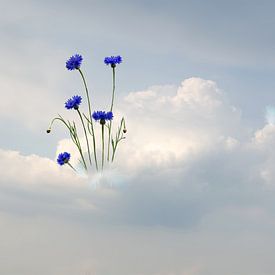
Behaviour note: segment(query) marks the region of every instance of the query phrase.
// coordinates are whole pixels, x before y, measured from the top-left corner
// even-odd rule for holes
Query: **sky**
[[[264,275],[274,275],[275,223],[275,150],[275,80],[274,76],[275,62],[274,0],[191,1],[132,1],[128,0],[112,1],[62,1],[0,0],[1,65],[0,70],[0,126],[0,273],[7,275]],[[114,164],[106,166],[103,173],[93,170],[86,176],[78,166],[78,173],[73,172],[68,166],[59,166],[55,160],[60,152],[68,151],[72,154],[71,164],[77,165],[77,152],[62,124],[55,124],[50,135],[45,133],[52,118],[59,114],[71,120],[77,120],[73,111],[64,109],[64,102],[74,94],[83,96],[82,111],[88,110],[80,75],[75,71],[67,71],[65,61],[75,53],[83,55],[82,69],[90,89],[93,110],[107,110],[111,104],[112,70],[102,62],[106,56],[121,55],[124,61],[116,67],[116,91],[114,111],[114,130],[123,116],[126,120],[126,139],[121,141]],[[85,142],[83,133],[79,130],[81,142]]]

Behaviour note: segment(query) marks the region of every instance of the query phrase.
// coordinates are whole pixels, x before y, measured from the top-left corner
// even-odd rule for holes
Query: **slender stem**
[[[102,124],[102,170],[103,172],[104,160],[104,124]]]
[[[122,128],[123,125],[124,129],[126,129],[125,125],[125,121],[124,116],[121,121],[120,125],[118,129],[118,133],[116,135],[116,139],[114,144],[113,142],[113,148],[112,159],[112,163],[114,160],[115,154],[117,147],[118,144],[123,138],[124,140],[123,133],[121,132]]]
[[[90,118],[92,114],[91,113],[91,105],[89,95],[89,93],[86,81],[84,75],[79,67],[78,71],[79,71],[83,81],[85,89],[88,102],[89,116]]]
[[[117,147],[118,143],[125,138],[123,137],[122,137],[118,139],[114,147],[114,149],[112,155],[112,163],[114,160],[115,154]]]
[[[83,127],[86,140],[87,147],[88,151],[88,153],[90,164],[92,164],[91,159],[90,148],[87,135],[86,128],[84,124],[84,122],[81,114],[78,108],[77,111],[81,120],[82,125]]]
[[[73,127],[74,131],[73,134],[74,140],[73,140],[77,147],[81,156],[84,166],[84,167],[86,171],[88,170],[87,167],[84,156],[83,155],[83,154],[80,142],[78,137],[76,128],[75,123],[73,123]]]
[[[111,122],[110,120],[110,126],[108,130],[108,150],[107,157],[107,161],[109,161],[110,149],[111,135],[111,134],[112,120]]]
[[[87,171],[88,170],[87,167],[83,154],[81,149],[79,149],[81,157],[84,167],[85,170]]]
[[[49,129],[50,131],[52,126],[55,121],[55,120],[59,120],[64,123],[64,124],[68,129],[70,133],[71,138],[73,142],[77,147],[79,151],[80,155],[82,159],[85,170],[87,170],[87,166],[83,155],[80,142],[77,135],[76,128],[72,128],[74,127],[69,123],[71,122],[66,123],[66,122],[59,114],[59,117],[54,118],[51,122]]]
[[[92,118],[91,120],[91,126],[93,141],[93,147],[95,162],[96,166],[96,170],[98,170],[98,164],[96,151],[96,147],[95,134],[93,127]]]
[[[91,118],[90,123],[91,123],[91,127],[93,142],[93,147],[95,162],[96,166],[96,170],[98,170],[98,165],[96,151],[96,143],[94,130],[93,125],[91,109],[91,105],[89,95],[89,93],[86,81],[84,76],[80,68],[77,70],[79,71],[83,81],[85,88],[88,104],[89,114],[89,118]]]
[[[85,170],[87,171],[88,170],[87,167],[84,157],[82,151],[81,147],[79,147],[78,148],[80,153],[84,166]],[[80,144],[78,145],[80,146]]]
[[[78,171],[68,162],[67,164],[70,166],[68,167],[70,167],[76,172]]]
[[[68,125],[63,118],[55,117],[57,118],[52,119],[52,120],[48,129],[51,131],[51,128],[55,120],[59,120],[65,124],[65,125],[69,130],[70,132],[70,129]]]
[[[116,144],[113,151],[112,156],[112,163],[114,161],[115,151],[116,151],[117,143]]]
[[[112,112],[113,108],[114,101],[115,87],[115,67],[112,67],[113,71],[113,72],[112,76],[113,74],[112,80],[113,78],[113,83],[112,98],[110,111]],[[112,120],[110,121],[110,125],[108,133],[108,148],[107,159],[109,162],[110,148],[111,136]]]
[[[115,87],[115,67],[111,68],[113,69],[113,75],[112,73],[113,77],[113,83],[112,98],[110,111],[112,111],[114,102]]]

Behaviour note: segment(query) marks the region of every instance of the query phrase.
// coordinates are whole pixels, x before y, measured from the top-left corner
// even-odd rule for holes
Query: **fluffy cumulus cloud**
[[[273,236],[274,228],[274,206],[273,201],[275,177],[273,166],[275,154],[272,149],[275,142],[275,126],[269,121],[251,135],[242,120],[241,110],[229,103],[224,92],[212,81],[199,78],[188,78],[178,86],[154,86],[142,91],[130,92],[115,111],[115,118],[126,116],[127,136],[120,145],[115,165],[106,169],[105,174],[93,173],[88,177],[76,175],[67,167],[58,167],[54,161],[34,155],[24,156],[17,152],[0,150],[1,180],[0,225],[2,229],[0,252],[6,255],[0,270],[6,274],[112,274],[173,275],[254,274],[274,274],[275,270],[271,255],[275,247]],[[57,146],[57,152],[70,151],[74,157],[77,153],[69,140],[61,140]],[[15,266],[11,259],[15,256],[19,260]],[[28,250],[29,254],[21,253],[19,249]]]
[[[128,140],[124,148],[124,154],[128,153],[130,161],[127,164],[139,167],[143,165],[147,167],[150,162],[155,166],[167,165],[172,166],[176,165],[180,161],[190,160],[193,157],[207,151],[212,147],[224,143],[229,148],[237,144],[236,135],[238,136],[237,128],[240,128],[240,113],[234,106],[230,106],[226,101],[226,99],[213,81],[205,80],[198,78],[191,78],[183,81],[180,87],[171,87],[167,89],[162,87],[153,87],[146,91],[131,93],[124,99],[127,107],[123,112],[128,119],[130,142]]]

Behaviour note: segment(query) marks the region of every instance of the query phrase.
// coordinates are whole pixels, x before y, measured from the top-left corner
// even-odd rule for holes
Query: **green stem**
[[[68,167],[70,167],[76,172],[78,171],[68,162],[67,164],[70,166]]]
[[[98,170],[98,165],[96,151],[96,144],[95,135],[94,131],[92,118],[91,105],[89,95],[89,93],[86,81],[84,76],[80,68],[77,70],[79,71],[83,81],[85,88],[87,99],[88,103],[89,115],[91,126],[92,135],[93,141],[93,147],[95,162],[96,166],[96,170]]]
[[[113,108],[114,101],[115,87],[115,67],[111,68],[113,69],[113,76],[112,80],[113,78],[113,83],[112,98],[110,111],[112,112]],[[111,136],[112,120],[110,121],[110,125],[108,133],[108,148],[107,159],[109,162],[110,148]]]
[[[125,127],[125,123],[124,118],[122,118],[119,129],[118,130],[118,134],[117,132],[115,144],[113,149],[112,158],[112,163],[114,160],[115,154],[117,147],[117,146],[120,140],[121,141],[123,138],[123,133],[121,137],[121,132],[123,124],[123,122]]]
[[[111,135],[112,121],[110,121],[110,125],[108,129],[108,150],[107,157],[107,161],[109,161],[110,149]]]
[[[84,165],[85,170],[87,171],[88,170],[87,167],[83,154],[81,149],[79,147],[79,151]]]
[[[70,123],[69,126],[73,129],[75,130],[73,131],[71,131],[71,136],[73,140],[73,141],[76,145],[78,149],[83,162],[84,167],[86,171],[88,170],[87,167],[84,156],[82,150],[80,141],[78,137],[75,123],[73,121],[73,126],[70,126]]]
[[[88,153],[90,164],[92,164],[91,159],[90,148],[87,135],[86,128],[84,124],[84,122],[81,114],[78,108],[77,111],[81,120],[82,125],[83,127],[86,140],[87,147],[88,151]]]
[[[118,144],[116,144],[113,150],[112,157],[112,163],[114,160],[115,153],[117,145]]]
[[[112,111],[114,102],[115,87],[115,67],[111,68],[113,69],[113,83],[112,98],[110,111]]]
[[[102,124],[102,170],[103,172],[104,160],[104,124]]]
[[[65,124],[65,125],[69,130],[70,132],[71,130],[68,125],[63,118],[55,117],[57,118],[52,119],[52,120],[48,129],[50,132],[51,130],[51,128],[55,120],[59,120]]]
[[[90,118],[92,114],[91,113],[91,105],[89,95],[89,93],[86,81],[84,75],[79,67],[78,71],[79,71],[83,81],[85,89],[88,102],[89,116]]]
[[[71,138],[73,142],[77,147],[79,151],[80,155],[82,159],[85,170],[87,170],[87,166],[82,152],[81,145],[78,138],[76,131],[76,128],[72,128],[74,127],[69,123],[71,122],[66,123],[66,122],[59,114],[59,117],[57,117],[52,120],[48,129],[51,131],[51,128],[56,119],[62,122],[68,129],[70,133]]]

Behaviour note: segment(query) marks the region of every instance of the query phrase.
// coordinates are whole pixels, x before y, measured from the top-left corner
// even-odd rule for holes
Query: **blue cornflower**
[[[77,110],[78,109],[80,104],[81,104],[82,98],[81,96],[76,95],[71,98],[66,101],[68,102],[65,102],[65,106],[67,109],[71,109],[73,108]]]
[[[94,119],[94,120],[98,121],[99,119],[100,123],[101,124],[105,124],[106,120],[110,120],[109,121],[113,119],[113,114],[110,110],[110,112],[101,111],[97,111],[93,113],[92,116]]]
[[[81,65],[81,63],[83,59],[82,55],[76,54],[72,56],[66,61],[66,68],[69,70],[79,69]]]
[[[110,121],[111,120],[113,119],[113,113],[111,111],[106,113],[106,118],[105,119]]]
[[[105,57],[104,62],[107,65],[112,65],[110,66],[114,68],[115,66],[116,68],[116,64],[120,64],[122,61],[122,57],[118,55],[119,56],[115,56]]]
[[[62,166],[63,165],[69,162],[70,158],[70,153],[66,152],[62,153],[61,152],[58,156],[57,160],[58,164]]]

